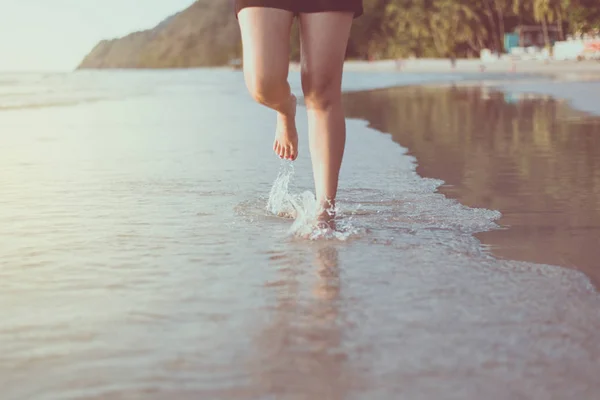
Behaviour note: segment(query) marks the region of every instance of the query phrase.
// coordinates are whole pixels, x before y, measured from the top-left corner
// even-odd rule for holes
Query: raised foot
[[[293,161],[297,158],[298,152],[298,137],[295,120],[296,112],[297,100],[295,96],[291,95],[288,105],[284,113],[280,112],[279,111],[277,119],[277,129],[273,147],[274,152],[281,158]]]

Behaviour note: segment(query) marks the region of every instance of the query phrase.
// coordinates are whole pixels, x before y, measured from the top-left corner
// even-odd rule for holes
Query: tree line
[[[546,44],[550,45],[549,28],[555,26],[558,32],[559,40],[563,40],[568,34],[591,32],[600,29],[600,0],[364,0],[365,14],[355,21],[348,48],[348,56],[354,58],[403,58],[412,56],[419,57],[461,57],[478,56],[481,50],[485,48],[499,52],[504,51],[504,35],[519,25],[541,25]],[[298,32],[294,29],[292,58],[299,58]]]
[[[354,21],[347,53],[348,58],[363,59],[421,57],[460,57],[479,56],[481,49],[487,48],[497,52],[503,50],[504,34],[521,24],[529,25],[534,24],[544,27],[546,41],[549,42],[548,29],[553,26],[558,27],[560,39],[570,33],[592,31],[600,28],[600,0],[364,0],[364,15]],[[153,29],[134,33],[123,38],[100,42],[84,59],[79,68],[178,68],[225,65],[233,60],[241,58],[242,50],[239,28],[235,19],[231,0],[198,0],[187,9],[167,19]],[[300,55],[299,34],[296,21],[292,34],[292,60],[298,60]]]

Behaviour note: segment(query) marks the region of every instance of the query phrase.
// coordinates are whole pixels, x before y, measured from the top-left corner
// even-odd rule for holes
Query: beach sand
[[[476,235],[493,254],[502,258],[556,265],[578,269],[587,274],[596,286],[600,285],[600,264],[598,260],[600,239],[600,119],[600,103],[596,100],[600,89],[600,82],[569,82],[558,80],[550,82],[473,83],[432,87],[405,87],[346,94],[345,98],[348,115],[367,119],[377,130],[391,133],[394,140],[407,148],[417,158],[419,175],[444,180],[440,192],[470,207],[481,207],[501,211],[501,229]]]
[[[600,72],[600,61],[571,61],[509,60],[485,61],[478,59],[458,59],[453,67],[450,59],[400,59],[398,60],[385,60],[369,62],[363,61],[347,61],[344,67],[345,71],[362,71],[366,72],[385,71],[397,71],[410,73],[414,72],[419,73],[464,73],[477,72],[500,73],[522,73],[559,76],[563,79],[580,80],[584,75],[597,76]]]

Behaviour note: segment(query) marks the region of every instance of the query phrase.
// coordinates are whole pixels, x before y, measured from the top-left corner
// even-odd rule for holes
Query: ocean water
[[[443,182],[417,175],[418,160],[384,134],[369,128],[363,120],[347,120],[348,142],[341,178],[339,200],[341,234],[315,236],[303,216],[310,210],[312,185],[304,109],[299,109],[300,157],[292,165],[271,154],[275,116],[248,98],[240,72],[217,70],[82,72],[71,74],[0,75],[0,386],[3,399],[479,399],[596,399],[600,390],[600,298],[584,274],[554,266],[495,259],[473,234],[498,229],[499,211],[467,207],[436,192]],[[345,90],[449,80],[447,76],[354,73],[345,75]],[[281,218],[271,211],[292,210],[299,219]],[[291,75],[292,88],[300,95],[298,76]]]

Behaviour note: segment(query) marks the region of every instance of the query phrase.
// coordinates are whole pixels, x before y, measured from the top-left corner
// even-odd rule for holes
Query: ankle
[[[288,118],[288,117],[292,117],[295,115],[296,107],[296,98],[293,94],[289,94],[291,95],[283,102],[277,107],[277,111],[280,116]]]
[[[318,212],[319,214],[326,213],[333,215],[335,214],[336,204],[335,199],[331,199],[327,198],[320,201],[319,202],[319,208]]]
[[[317,210],[316,221],[317,227],[321,229],[330,229],[335,230],[336,228],[335,218],[336,220],[335,200],[326,200],[319,203],[319,209]]]

